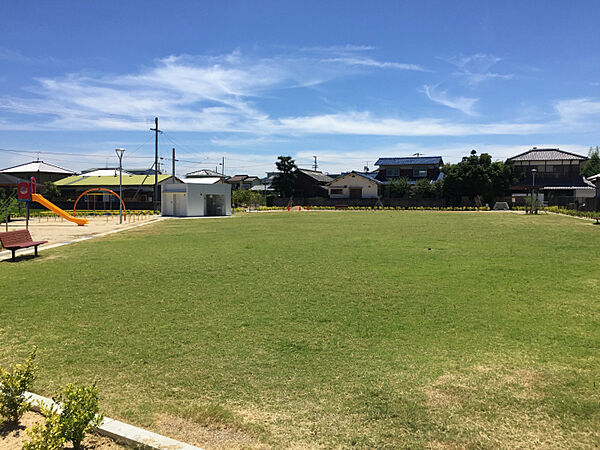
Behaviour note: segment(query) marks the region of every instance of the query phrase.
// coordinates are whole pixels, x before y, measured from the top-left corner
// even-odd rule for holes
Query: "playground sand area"
[[[146,215],[148,216],[137,216],[129,218],[120,225],[118,216],[101,216],[87,217],[89,223],[83,226],[79,226],[60,217],[39,217],[31,218],[29,222],[29,230],[32,237],[35,241],[48,241],[48,243],[39,247],[43,250],[46,247],[57,244],[70,242],[78,239],[89,238],[107,233],[130,228],[136,226],[154,222],[158,220],[160,216]],[[8,231],[21,230],[26,228],[26,221],[23,217],[9,221]],[[7,255],[10,256],[10,251],[2,249],[0,252],[0,259],[4,259]],[[6,225],[2,224],[0,228],[0,232],[6,231]],[[21,250],[16,254],[26,254],[26,250]]]

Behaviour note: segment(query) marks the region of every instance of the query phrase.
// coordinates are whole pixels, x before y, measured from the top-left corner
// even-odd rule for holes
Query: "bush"
[[[49,409],[40,404],[41,413],[45,416],[45,422],[36,424],[31,428],[26,430],[26,433],[31,440],[23,444],[23,450],[57,450],[62,449],[66,440],[63,433],[60,414],[53,408]]]
[[[261,205],[264,203],[264,199],[262,193],[245,189],[237,189],[232,192],[232,197],[233,203],[237,206],[242,206]]]
[[[71,441],[75,449],[81,448],[81,443],[87,432],[98,426],[102,423],[103,418],[99,413],[99,406],[98,391],[95,385],[78,387],[72,384],[68,384],[62,388],[58,397],[53,400],[56,402],[61,402],[63,410],[60,415],[60,424],[62,435],[67,441]]]
[[[18,423],[23,414],[31,407],[25,398],[25,392],[31,389],[32,384],[36,377],[36,373],[38,368],[35,362],[37,347],[34,348],[24,364],[11,365],[9,371],[0,368],[0,415],[4,416],[10,422]]]
[[[396,198],[400,198],[406,196],[411,190],[411,186],[407,178],[399,177],[401,178],[391,179],[387,187],[390,196]]]

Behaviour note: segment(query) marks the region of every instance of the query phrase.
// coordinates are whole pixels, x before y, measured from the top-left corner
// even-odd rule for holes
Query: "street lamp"
[[[534,200],[535,186],[535,177],[537,170],[536,168],[532,168],[531,170],[532,174],[532,214],[534,211],[536,200]],[[537,200],[537,195],[536,198]]]
[[[118,223],[122,224],[123,219],[122,202],[122,160],[123,154],[126,150],[118,147],[115,151],[119,159],[119,195],[120,199],[119,204],[119,214],[120,222]]]

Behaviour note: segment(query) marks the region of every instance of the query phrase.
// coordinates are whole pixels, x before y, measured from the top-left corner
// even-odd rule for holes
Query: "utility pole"
[[[122,201],[122,166],[122,159],[125,149],[120,148],[116,148],[115,151],[119,159],[119,198],[119,222],[121,225],[123,220]]]
[[[158,209],[158,151],[158,135],[160,131],[158,127],[158,117],[155,117],[155,128],[151,128],[150,130],[155,132],[155,171],[154,194],[154,211],[156,212]]]
[[[313,156],[314,160],[313,169],[315,171],[317,171],[318,167],[317,156]]]
[[[224,171],[225,157],[222,157],[222,161],[220,165],[222,166],[222,170],[221,175],[224,176]]]
[[[174,185],[175,181],[175,164],[177,160],[175,158],[175,148],[173,148],[172,151],[172,182]]]

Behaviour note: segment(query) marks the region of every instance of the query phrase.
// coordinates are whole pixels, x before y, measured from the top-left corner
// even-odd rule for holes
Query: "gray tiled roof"
[[[433,156],[431,157],[389,157],[379,158],[374,164],[380,166],[385,165],[426,165],[443,164],[442,157],[440,156]]]
[[[208,169],[201,169],[196,171],[192,172],[186,174],[186,177],[220,177],[223,175],[215,171]]]
[[[298,169],[298,171],[320,182],[328,183],[334,180],[330,177],[318,171],[314,171],[306,169]]]
[[[512,161],[533,161],[556,160],[583,160],[587,159],[586,157],[558,149],[546,148],[544,149],[531,149],[514,157],[508,159]]]

